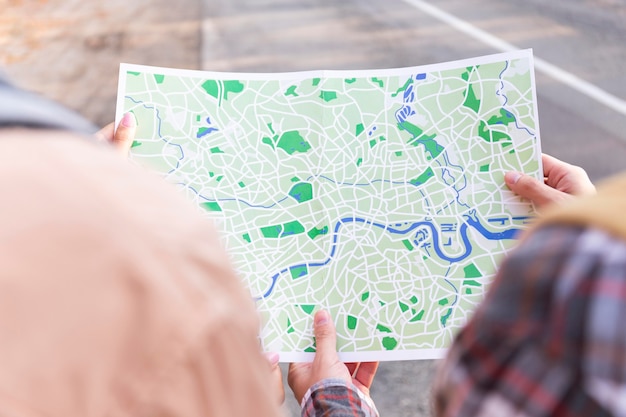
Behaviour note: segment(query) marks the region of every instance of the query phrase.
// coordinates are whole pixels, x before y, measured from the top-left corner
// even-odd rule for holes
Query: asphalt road
[[[539,64],[537,68],[537,94],[543,151],[585,168],[595,182],[626,168],[626,0],[430,0],[426,6],[419,0],[181,0],[174,2],[162,0],[110,1],[82,0],[0,0],[0,63],[17,83],[53,98],[79,111],[100,125],[113,119],[117,69],[119,61],[184,68],[255,72],[324,69],[357,69],[414,66],[495,53],[510,47],[532,48]],[[430,416],[429,391],[436,363],[432,361],[382,363],[372,393],[383,416]],[[292,415],[297,415],[297,404],[291,398],[286,404]]]

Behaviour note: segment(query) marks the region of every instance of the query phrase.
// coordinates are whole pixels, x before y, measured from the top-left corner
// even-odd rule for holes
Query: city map
[[[339,356],[346,361],[439,358],[481,301],[503,256],[515,245],[519,232],[531,222],[533,207],[510,192],[504,184],[504,173],[514,169],[543,179],[532,53],[527,50],[419,67],[358,71],[322,71],[287,73],[223,73],[171,69],[121,64],[116,120],[126,112],[133,112],[139,126],[130,159],[160,173],[217,224],[234,267],[255,301],[263,324],[259,331],[264,350],[281,353],[281,361],[310,360],[316,349],[312,326],[315,310],[328,309],[337,327]]]

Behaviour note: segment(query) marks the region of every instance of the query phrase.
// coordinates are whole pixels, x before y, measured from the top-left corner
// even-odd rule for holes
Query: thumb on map
[[[507,172],[505,175],[505,183],[514,193],[533,202],[538,208],[552,202],[557,201],[560,197],[561,192],[551,187],[531,176],[517,172]]]
[[[114,146],[123,156],[127,156],[134,140],[137,128],[137,124],[134,113],[128,112],[123,115],[123,116],[116,130],[112,140]]]
[[[314,334],[316,341],[316,359],[322,362],[335,362],[337,359],[336,344],[336,330],[334,324],[331,319],[328,311],[320,310],[316,312],[314,319]]]

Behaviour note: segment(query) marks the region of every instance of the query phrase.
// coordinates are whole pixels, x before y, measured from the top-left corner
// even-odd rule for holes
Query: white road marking
[[[609,93],[593,84],[561,68],[535,56],[534,59],[536,70],[545,74],[596,101],[621,114],[626,115],[626,101]],[[420,10],[483,43],[492,47],[501,52],[508,52],[521,49],[473,25],[421,0],[402,0]]]

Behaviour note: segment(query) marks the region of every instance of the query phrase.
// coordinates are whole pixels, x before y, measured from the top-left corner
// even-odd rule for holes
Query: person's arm
[[[542,208],[548,205],[563,203],[575,196],[582,196],[595,194],[596,190],[584,169],[580,167],[566,163],[543,153],[542,158],[544,173],[544,181],[542,182],[528,175],[517,172],[508,172],[505,176],[505,183],[516,194],[533,202],[537,208]]]
[[[314,333],[316,340],[317,351],[313,362],[292,364],[289,368],[288,381],[296,399],[302,404],[302,417],[352,417],[356,416],[369,417],[377,417],[378,413],[369,395],[369,390],[371,386],[378,366],[378,362],[368,362],[349,364],[345,364],[340,361],[336,351],[336,330],[328,312],[322,310],[317,312],[314,318]]]

